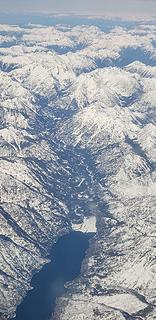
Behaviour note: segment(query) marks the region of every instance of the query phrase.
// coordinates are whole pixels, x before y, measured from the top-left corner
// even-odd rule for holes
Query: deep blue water
[[[50,256],[51,262],[45,265],[38,273],[33,276],[31,283],[33,290],[29,291],[27,295],[23,301],[17,309],[17,314],[14,320],[46,320],[50,317],[54,310],[56,297],[62,295],[65,291],[64,284],[68,281],[75,279],[80,273],[81,266],[85,253],[89,246],[89,237],[92,235],[87,235],[80,232],[71,232],[70,234],[62,236],[53,247]]]

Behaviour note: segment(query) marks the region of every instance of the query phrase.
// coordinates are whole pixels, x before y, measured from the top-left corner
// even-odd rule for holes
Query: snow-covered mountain
[[[0,162],[1,186],[0,247],[0,317],[10,318],[15,312],[17,306],[30,288],[31,275],[46,263],[49,251],[57,238],[80,225],[85,225],[82,229],[96,232],[82,266],[81,277],[69,284],[67,293],[58,300],[54,318],[58,320],[103,319],[107,320],[128,319],[156,319],[156,265],[155,261],[156,251],[156,221],[155,216],[156,194],[156,125],[156,26],[143,24],[129,29],[117,27],[107,33],[94,26],[85,26],[67,27],[59,25],[55,27],[31,26],[25,27],[0,25],[0,56],[1,156]]]

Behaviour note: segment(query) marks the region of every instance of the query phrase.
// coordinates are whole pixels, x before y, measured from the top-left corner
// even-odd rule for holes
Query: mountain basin
[[[49,258],[51,262],[43,266],[41,270],[33,276],[31,283],[33,289],[28,292],[27,295],[19,306],[17,307],[15,320],[46,320],[50,319],[54,311],[55,306],[56,298],[62,295],[67,289],[64,288],[65,283],[74,279],[80,275],[81,267],[82,262],[85,256],[86,251],[89,247],[89,239],[92,234],[90,233],[85,233],[78,231],[72,231],[72,232],[59,238],[53,247],[50,254]]]

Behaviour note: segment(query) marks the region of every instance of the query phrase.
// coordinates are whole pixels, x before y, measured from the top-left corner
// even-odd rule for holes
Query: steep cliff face
[[[0,101],[2,113],[1,120],[1,157],[0,166],[1,170],[0,263],[0,315],[7,317],[13,316],[17,306],[30,288],[32,273],[41,268],[46,261],[49,250],[59,235],[69,232],[73,228],[82,228],[85,232],[89,223],[96,233],[83,265],[81,278],[69,285],[68,293],[58,301],[55,318],[63,320],[81,319],[152,319],[156,316],[155,305],[155,282],[156,278],[155,255],[156,242],[155,227],[156,154],[155,150],[156,132],[155,122],[156,118],[156,50],[153,43],[156,39],[156,26],[142,25],[133,29],[116,28],[106,34],[97,27],[79,26],[73,28],[57,27],[37,27],[22,28],[15,26],[0,26],[1,40],[0,57]]]

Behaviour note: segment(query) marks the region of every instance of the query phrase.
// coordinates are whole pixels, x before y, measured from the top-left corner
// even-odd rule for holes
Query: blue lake
[[[68,281],[75,279],[80,273],[82,261],[89,246],[89,239],[91,235],[87,235],[80,232],[71,232],[70,234],[62,236],[53,247],[50,256],[51,262],[45,265],[38,273],[33,276],[31,283],[33,290],[29,291],[27,295],[17,309],[17,314],[14,320],[48,320],[51,316],[54,310],[55,306],[55,302],[57,297],[62,295],[65,291],[64,284]]]

